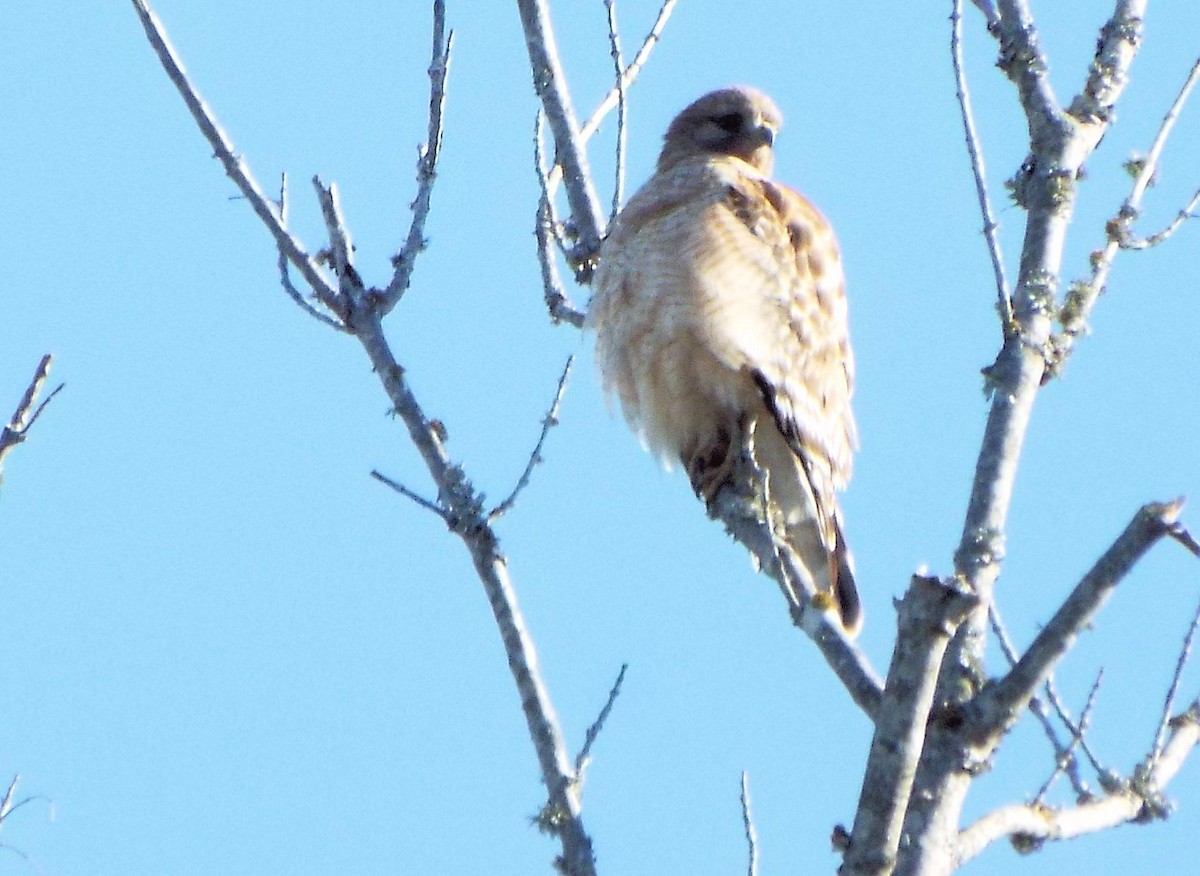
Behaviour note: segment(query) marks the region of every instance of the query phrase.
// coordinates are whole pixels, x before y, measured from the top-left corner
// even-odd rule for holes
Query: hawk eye
[[[737,113],[727,113],[713,118],[714,123],[723,130],[731,134],[739,132],[742,128],[743,121],[741,115]]]

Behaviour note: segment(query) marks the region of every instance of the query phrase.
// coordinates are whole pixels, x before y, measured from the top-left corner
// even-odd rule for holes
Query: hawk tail
[[[837,542],[831,556],[831,581],[833,585],[833,594],[838,606],[838,610],[843,628],[849,636],[856,636],[861,629],[863,618],[862,605],[860,599],[853,569],[853,561],[845,540],[840,520],[835,520]]]

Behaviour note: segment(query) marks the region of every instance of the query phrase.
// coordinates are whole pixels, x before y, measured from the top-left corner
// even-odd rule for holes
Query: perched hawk
[[[772,100],[756,90],[739,86],[708,93],[683,110],[669,125],[655,173],[620,212],[602,246],[588,321],[596,331],[597,359],[606,392],[619,398],[629,424],[668,468],[678,459],[698,496],[710,503],[729,475],[743,444],[752,434],[755,457],[767,477],[767,493],[785,526],[784,536],[819,590],[832,597],[847,632],[858,632],[861,610],[836,494],[849,480],[856,433],[850,402],[854,370],[838,246],[828,222],[802,195],[770,179],[773,142],[782,120]]]

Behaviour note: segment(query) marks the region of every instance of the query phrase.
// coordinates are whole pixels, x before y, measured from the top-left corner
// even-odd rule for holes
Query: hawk
[[[654,173],[618,215],[602,245],[587,322],[596,332],[596,359],[606,394],[618,397],[627,420],[646,445],[669,469],[677,460],[688,473],[694,492],[709,505],[731,476],[733,464],[747,440],[766,479],[766,491],[785,538],[819,592],[829,596],[847,633],[857,633],[862,614],[836,494],[849,480],[857,432],[850,405],[854,370],[839,248],[829,223],[803,195],[771,179],[774,141],[782,115],[769,96],[746,86],[707,93],[683,110],[669,125]]]

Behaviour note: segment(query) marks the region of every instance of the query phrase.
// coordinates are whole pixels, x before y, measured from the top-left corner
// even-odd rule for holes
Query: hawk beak
[[[763,144],[769,147],[773,147],[776,134],[776,130],[772,127],[763,123],[756,128],[756,132]]]

